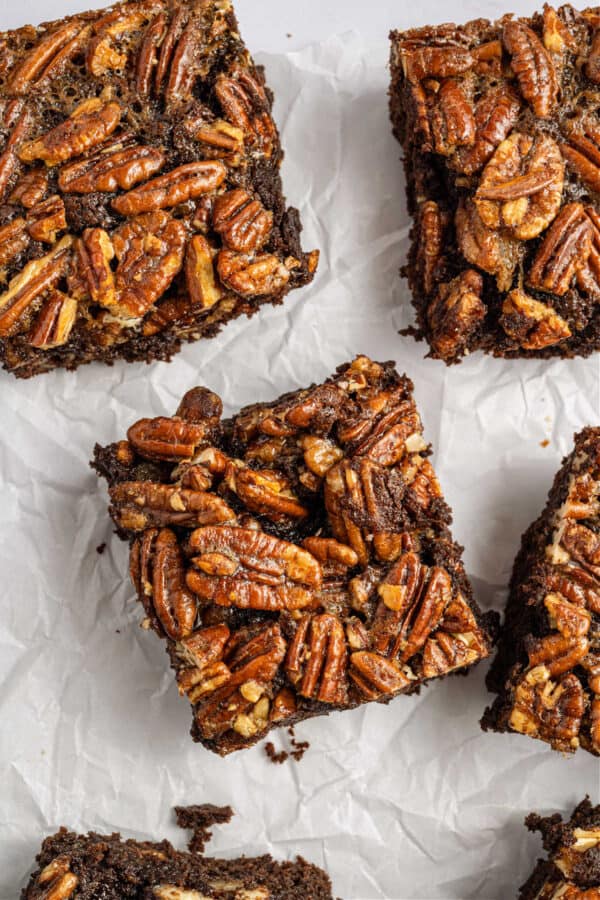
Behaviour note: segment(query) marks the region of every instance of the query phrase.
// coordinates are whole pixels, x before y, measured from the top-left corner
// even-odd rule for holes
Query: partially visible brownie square
[[[279,172],[283,152],[271,113],[273,97],[242,41],[230,0],[131,0],[103,10],[76,15],[35,28],[31,26],[0,34],[0,361],[18,377],[27,377],[59,367],[73,368],[88,361],[169,359],[182,343],[216,334],[223,324],[243,314],[253,315],[263,303],[280,303],[288,291],[311,281],[319,256],[301,251],[299,213],[286,207]]]
[[[544,848],[549,856],[545,859],[540,859],[532,876],[521,889],[518,900],[598,900],[600,896],[600,806],[594,806],[587,797],[576,809],[568,822],[564,822],[559,814],[543,817],[533,813],[527,817],[526,824],[530,831],[539,831],[542,835]]]
[[[492,707],[487,710],[481,723],[485,730],[518,732],[547,742],[556,750],[569,754],[581,747],[593,754],[600,755],[600,427],[585,429],[575,437],[575,446],[555,478],[545,510],[524,534],[520,551],[515,562],[508,603],[497,656],[488,675],[489,689],[498,695]]]
[[[167,840],[157,843],[123,840],[119,834],[105,835],[94,834],[78,835],[63,828],[55,835],[46,839],[37,858],[38,868],[21,894],[21,900],[204,900],[210,898],[217,900],[333,900],[330,879],[323,870],[299,857],[295,862],[277,862],[267,855],[255,858],[243,857],[229,860],[211,859],[199,853],[178,852]],[[230,808],[221,809],[207,805],[192,808],[188,817],[185,809],[177,809],[179,823],[186,828],[196,815],[206,825],[212,815],[214,821],[227,821],[231,816]]]
[[[597,113],[600,102],[600,8],[578,11],[568,4],[557,10],[546,4],[542,13],[521,19],[508,14],[495,23],[480,18],[461,26],[450,24],[392,33],[390,109],[394,132],[403,147],[410,212],[414,220],[407,274],[417,316],[415,335],[428,341],[431,356],[453,364],[477,349],[501,357],[586,356],[600,348],[600,127]]]
[[[452,518],[432,466],[408,377],[398,375],[392,363],[380,364],[360,356],[324,383],[246,408],[229,420],[221,420],[222,400],[203,387],[192,390],[184,398],[175,416],[144,419],[130,427],[127,440],[96,450],[94,466],[109,482],[112,517],[121,536],[131,542],[131,575],[147,616],[145,624],[165,640],[181,695],[187,695],[193,707],[193,739],[222,755],[253,745],[271,729],[372,701],[386,702],[398,694],[415,693],[425,682],[469,667],[490,653],[489,618],[480,615],[449,527]]]

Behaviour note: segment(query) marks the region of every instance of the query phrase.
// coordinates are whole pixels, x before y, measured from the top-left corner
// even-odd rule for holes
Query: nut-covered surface
[[[122,839],[118,833],[107,836],[95,834],[78,835],[63,829],[46,839],[37,858],[38,867],[21,894],[21,900],[145,900],[272,900],[332,900],[330,879],[323,870],[299,857],[293,862],[278,862],[268,855],[227,860],[212,859],[194,850],[194,838],[190,843],[190,852],[177,851],[168,841],[153,843]],[[177,809],[177,820],[181,827],[193,828],[195,820],[202,824],[204,840],[211,839],[207,826],[230,820],[231,809],[206,805]]]
[[[557,10],[546,4],[542,13],[525,20],[508,15],[493,23],[482,18],[459,27],[451,24],[392,33],[390,110],[395,134],[403,147],[409,205],[414,222],[407,274],[418,318],[413,334],[428,341],[431,356],[451,364],[477,349],[499,356],[538,357],[588,355],[600,347],[600,127],[597,122],[600,105],[600,22],[597,9],[578,11],[568,4]]]
[[[242,42],[230,0],[133,0],[104,10],[0,34],[0,357],[5,367],[21,377],[92,361],[169,359],[184,341],[214,335],[222,324],[242,314],[252,315],[264,303],[279,303],[288,291],[311,281],[319,255],[302,253],[298,211],[286,208],[279,173],[282,153],[271,113],[272,96]]]
[[[597,900],[600,896],[600,806],[594,806],[587,798],[576,807],[569,821],[564,821],[559,813],[545,818],[533,813],[526,818],[526,825],[530,831],[540,831],[547,857],[540,859],[532,875],[521,889],[518,900]]]
[[[426,680],[469,667],[490,652],[486,623],[473,602],[458,548],[449,531],[451,517],[432,466],[408,378],[397,375],[392,363],[380,364],[359,356],[325,383],[285,395],[273,403],[246,407],[230,420],[221,421],[221,400],[202,387],[187,393],[174,417],[141,420],[129,429],[127,440],[96,451],[94,466],[109,481],[112,516],[122,537],[131,540],[131,574],[149,626],[165,639],[180,691],[193,704],[193,738],[223,755],[256,742],[272,728],[374,700],[386,702],[397,694],[413,692]]]
[[[600,428],[588,428],[575,437],[575,448],[556,477],[545,511],[524,535],[521,550],[515,562],[510,594],[498,655],[490,672],[488,682],[490,689],[499,695],[482,720],[484,729],[516,732],[545,741],[555,749],[569,754],[580,747],[600,757]]]

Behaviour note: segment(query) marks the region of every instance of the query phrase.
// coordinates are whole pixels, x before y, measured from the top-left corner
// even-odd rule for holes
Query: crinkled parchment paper
[[[312,746],[302,762],[273,767],[261,746],[222,760],[190,742],[190,707],[177,694],[162,643],[138,627],[140,616],[127,575],[127,548],[111,533],[105,490],[88,467],[94,443],[116,440],[136,417],[173,412],[182,393],[195,384],[206,384],[225,398],[226,412],[323,378],[359,351],[380,360],[392,359],[412,377],[439,476],[455,515],[455,537],[466,545],[466,562],[481,606],[501,608],[520,535],[542,507],[554,473],[577,428],[599,421],[599,359],[563,362],[504,362],[476,355],[454,369],[424,358],[425,346],[396,333],[411,321],[408,293],[397,272],[407,252],[409,230],[399,149],[391,136],[387,116],[387,45],[368,51],[358,36],[349,33],[293,54],[260,56],[277,96],[276,112],[287,151],[284,173],[288,198],[303,209],[306,247],[323,249],[316,283],[278,308],[229,326],[217,339],[187,347],[172,364],[89,366],[74,374],[60,372],[23,383],[1,376],[0,635],[0,897],[16,898],[42,837],[60,825],[184,843],[170,816],[172,805],[192,802],[232,803],[238,814],[231,825],[218,829],[211,850],[224,855],[270,851],[280,859],[300,853],[329,870],[337,895],[350,900],[510,899],[531,870],[540,845],[521,825],[526,811],[568,809],[588,791],[599,800],[599,760],[583,753],[569,760],[522,736],[483,735],[477,723],[488,701],[482,664],[466,678],[449,678],[426,689],[421,696],[314,720],[296,729]]]

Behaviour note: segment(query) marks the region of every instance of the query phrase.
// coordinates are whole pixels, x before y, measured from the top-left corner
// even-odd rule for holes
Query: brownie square
[[[481,724],[485,730],[518,732],[547,742],[556,750],[569,754],[581,747],[593,754],[600,755],[600,428],[587,428],[576,436],[573,452],[565,459],[554,481],[545,510],[524,534],[520,551],[515,561],[505,619],[497,656],[488,675],[488,688],[499,696],[485,714]]]
[[[559,814],[543,817],[533,813],[525,820],[530,831],[538,831],[542,833],[544,847],[548,855],[546,859],[540,859],[532,876],[521,889],[518,900],[597,900],[600,896],[600,806],[594,806],[587,798],[576,808],[569,822],[564,822]]]
[[[170,359],[183,342],[215,335],[223,324],[243,314],[253,315],[263,303],[280,303],[287,292],[312,280],[319,254],[301,252],[299,213],[286,207],[279,172],[282,156],[278,133],[271,116],[272,96],[243,43],[230,0],[134,0],[95,12],[85,13],[40,26],[0,33],[0,358],[6,368],[21,378],[90,361]]]
[[[55,835],[46,839],[37,858],[38,868],[21,894],[21,900],[146,900],[201,900],[211,898],[222,900],[333,900],[330,879],[323,870],[299,857],[295,862],[277,862],[267,855],[255,858],[244,857],[228,860],[210,859],[197,852],[179,852],[167,841],[156,843],[123,840],[118,833],[107,836],[98,834],[78,835],[63,828]],[[205,828],[213,822],[228,821],[232,814],[231,808],[204,806],[177,809],[178,822],[183,828],[193,827],[193,820],[197,820],[207,839],[210,835]]]
[[[248,406],[229,420],[221,420],[221,399],[202,387],[188,392],[174,417],[141,420],[128,429],[127,440],[96,450],[94,467],[109,482],[112,517],[121,536],[131,542],[131,576],[146,615],[145,625],[165,640],[181,695],[187,695],[193,707],[193,738],[221,755],[253,745],[272,728],[291,725],[303,719],[417,691],[424,682],[469,667],[490,653],[489,623],[474,603],[461,558],[462,548],[453,542],[449,527],[452,518],[432,466],[408,377],[398,375],[392,363],[378,364],[363,356],[343,365],[326,383],[285,395],[274,402]]]
[[[557,10],[545,4],[543,13],[526,19],[506,15],[494,24],[481,18],[462,26],[450,24],[392,33],[390,109],[394,132],[403,147],[409,209],[414,221],[407,274],[417,318],[415,337],[427,339],[431,356],[450,364],[479,349],[499,357],[571,357],[588,355],[600,347],[600,127],[597,114],[600,97],[600,9],[578,11],[568,4]]]

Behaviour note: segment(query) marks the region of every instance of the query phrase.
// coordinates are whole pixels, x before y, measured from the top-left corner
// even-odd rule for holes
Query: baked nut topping
[[[545,3],[543,10],[527,19],[507,15],[495,23],[480,19],[459,26],[451,24],[392,32],[390,110],[394,132],[404,149],[409,211],[414,218],[409,259],[405,270],[417,315],[417,324],[406,332],[427,340],[432,357],[453,365],[477,348],[500,357],[586,356],[600,348],[598,321],[600,314],[600,128],[596,119],[600,101],[600,47],[597,9],[578,11],[568,4],[557,9]],[[463,287],[476,276],[482,279],[478,291]]]
[[[285,207],[279,171],[283,153],[271,114],[272,98],[240,37],[231,0],[188,0],[181,6],[166,0],[126,0],[110,8],[4,33],[6,63],[0,78],[0,307],[11,306],[0,318],[0,360],[20,378],[91,361],[170,359],[184,341],[214,335],[224,323],[242,314],[253,315],[264,303],[279,303],[289,291],[310,282],[317,267],[318,252],[303,253],[299,240],[301,228],[297,212]],[[13,302],[12,286],[20,290],[38,269],[47,252],[47,263],[60,257],[54,273]]]
[[[187,393],[174,416],[140,420],[128,430],[127,441],[96,450],[94,466],[109,482],[111,514],[122,537],[130,540],[130,574],[149,626],[166,641],[180,692],[193,706],[193,738],[221,755],[255,744],[273,727],[287,726],[302,719],[417,690],[423,682],[472,665],[490,653],[489,622],[474,605],[457,547],[449,534],[450,515],[430,461],[409,379],[397,375],[391,363],[380,364],[360,356],[323,384],[285,395],[273,403],[255,404],[222,422],[222,401],[203,387]],[[225,225],[252,200],[238,193],[221,211]],[[568,611],[556,608],[553,613],[562,623]]]
[[[483,727],[495,730],[511,730],[543,740],[561,752],[572,752],[579,747],[600,756],[600,655],[597,650],[600,631],[600,539],[597,532],[600,515],[600,429],[588,428],[576,436],[574,450],[557,476],[546,511],[524,536],[522,551],[517,559],[499,654],[490,674],[489,687],[500,695],[482,721]],[[524,603],[530,612],[522,616]]]

